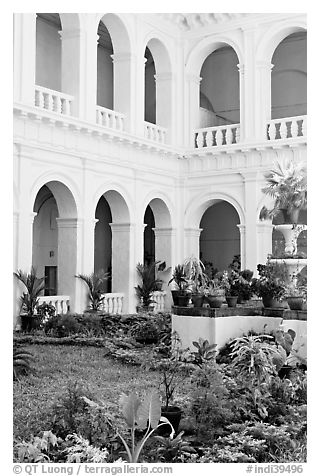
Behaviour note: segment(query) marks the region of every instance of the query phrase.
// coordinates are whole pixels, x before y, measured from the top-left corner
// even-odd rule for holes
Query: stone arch
[[[75,275],[77,271],[78,235],[78,212],[75,198],[69,187],[64,183],[58,180],[44,180],[42,177],[42,181],[38,181],[37,187],[33,187],[33,208],[35,215],[33,226],[33,240],[32,263],[40,270],[40,274],[45,276],[45,294],[50,295],[60,295],[69,296],[71,308],[74,308],[75,302]]]
[[[192,200],[189,205],[186,209],[185,216],[185,226],[188,228],[198,228],[203,214],[208,208],[219,201],[225,201],[229,203],[234,207],[237,212],[240,221],[240,225],[245,224],[245,214],[243,208],[237,199],[228,194],[222,192],[210,193],[206,193],[201,195]]]
[[[102,195],[109,203],[111,209],[112,217],[113,222],[118,223],[131,223],[133,214],[132,212],[133,208],[132,202],[126,190],[121,186],[117,184],[113,183],[103,184],[95,191],[92,201],[92,216],[94,216],[95,210],[98,202]]]
[[[200,74],[201,68],[206,58],[212,53],[221,47],[228,46],[232,47],[237,55],[240,65],[244,62],[242,47],[239,43],[232,38],[227,36],[213,37],[210,36],[198,42],[191,50],[188,55],[186,63],[186,73],[189,74],[199,76]]]
[[[163,40],[153,35],[149,34],[142,45],[145,45],[144,55],[146,51],[150,52],[145,65],[145,117],[148,122],[155,122],[156,124],[166,128],[170,131],[172,121],[173,87],[172,64],[168,48]]]
[[[307,26],[305,20],[292,18],[278,23],[269,28],[264,34],[262,38],[257,47],[256,53],[257,61],[262,62],[266,62],[270,63],[273,55],[277,47],[283,39],[293,33],[300,31],[307,31]]]
[[[102,21],[109,32],[112,41],[114,52],[115,54],[122,53],[130,53],[132,50],[132,44],[129,32],[129,29],[125,20],[121,15],[112,13],[108,13],[100,15],[97,19],[97,29],[98,27],[99,21]]]

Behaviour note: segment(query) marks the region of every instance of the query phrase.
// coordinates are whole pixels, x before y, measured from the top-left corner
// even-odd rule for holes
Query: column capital
[[[186,235],[189,237],[200,237],[200,235],[203,230],[202,228],[185,228],[184,230]]]
[[[76,218],[56,218],[58,228],[78,228],[80,224],[80,220],[79,220]]]
[[[109,224],[112,230],[112,232],[124,233],[129,231],[133,229],[134,225],[131,223],[111,223]]]
[[[244,235],[246,230],[246,225],[242,224],[238,224],[237,226],[240,232],[240,235]]]
[[[30,215],[30,223],[33,224],[34,220],[38,213],[36,212],[31,212]]]
[[[123,52],[125,53],[119,53],[110,55],[113,61],[113,63],[126,62],[130,61],[135,59],[135,55],[131,53]]]
[[[274,66],[271,62],[261,60],[256,62],[256,67],[259,69],[265,69],[267,71],[271,71]]]
[[[171,236],[175,235],[176,231],[176,229],[175,228],[167,227],[156,227],[151,229],[155,232],[155,236]]]
[[[238,64],[237,65],[240,75],[241,74],[243,75],[245,71],[245,65],[244,63],[240,63]]]
[[[154,75],[154,77],[157,82],[164,81],[171,81],[173,78],[173,74],[170,72],[166,72],[168,73],[159,73]]]

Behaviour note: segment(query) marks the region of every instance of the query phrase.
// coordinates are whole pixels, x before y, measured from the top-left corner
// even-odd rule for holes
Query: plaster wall
[[[36,38],[36,84],[40,86],[59,91],[61,91],[61,41],[57,26],[38,17],[37,19]]]

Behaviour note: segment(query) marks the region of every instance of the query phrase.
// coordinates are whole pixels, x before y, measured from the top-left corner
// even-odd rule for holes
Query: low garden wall
[[[172,320],[172,330],[178,333],[183,348],[193,347],[192,342],[197,341],[200,337],[208,340],[210,344],[217,344],[217,351],[226,344],[230,339],[242,336],[250,331],[269,334],[273,331],[280,328],[286,331],[291,328],[296,332],[296,336],[293,348],[299,357],[307,358],[307,332],[306,311],[274,310],[266,310],[262,308],[244,308],[246,307],[212,309],[208,308],[183,308],[173,307]]]

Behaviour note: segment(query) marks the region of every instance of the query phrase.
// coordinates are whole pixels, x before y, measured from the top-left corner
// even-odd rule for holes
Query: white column
[[[243,29],[244,49],[244,59],[242,64],[238,64],[239,74],[240,100],[240,138],[241,142],[249,142],[255,140],[255,105],[257,101],[255,86],[255,47],[256,43],[255,39],[256,35],[256,26],[252,27],[247,27]]]
[[[185,254],[184,259],[185,259],[191,256],[199,257],[200,251],[200,235],[203,229],[199,228],[185,228]]]
[[[124,313],[135,312],[136,303],[134,286],[135,284],[135,269],[133,243],[133,234],[134,228],[132,224],[128,223],[109,223],[112,230],[112,292],[123,292],[125,295],[123,309]]]
[[[14,100],[28,105],[34,105],[36,69],[36,15],[33,13],[15,13],[14,16]]]
[[[200,103],[200,87],[201,77],[193,74],[188,74],[186,77],[185,113],[185,147],[194,147],[194,130],[199,127]]]
[[[172,141],[172,132],[173,120],[172,116],[173,112],[172,104],[173,82],[173,77],[172,73],[162,73],[155,75],[156,85],[156,124],[163,127],[167,128],[167,138],[166,142],[171,143]]]
[[[138,136],[143,137],[144,135],[144,128],[145,106],[145,68],[146,58],[142,56],[140,59],[140,57],[136,58],[135,65],[135,78],[136,78],[134,86],[135,87],[134,91],[135,101],[134,114],[133,133]]]
[[[124,130],[130,133],[133,132],[134,120],[134,105],[135,97],[134,93],[135,87],[135,70],[136,60],[135,55],[128,53],[120,53],[111,55],[113,62],[113,70],[114,106],[115,111],[125,114]]]
[[[247,268],[255,272],[257,263],[257,229],[256,225],[257,219],[256,215],[257,213],[257,171],[249,172],[242,173],[244,180],[245,208],[245,230],[246,228],[245,237],[245,259],[242,263],[242,269]]]
[[[265,141],[267,137],[267,121],[271,119],[271,71],[273,66],[270,62],[260,61],[256,63],[256,83],[255,106],[255,116],[254,120],[255,126],[255,135],[257,140],[261,140]]]
[[[175,230],[171,228],[162,228],[158,227],[153,229],[155,236],[155,261],[166,261],[166,268],[171,268],[173,263],[172,258],[173,240],[175,236]],[[172,301],[170,290],[168,286],[168,282],[171,278],[172,274],[172,269],[171,269],[165,273],[161,274],[161,278],[163,281],[163,290],[166,291],[165,302],[165,308],[169,311],[171,307]]]
[[[264,221],[259,221],[257,224],[258,241],[257,260],[257,264],[265,264],[267,259],[268,255],[272,253],[272,235],[274,227],[271,220],[266,220]]]
[[[92,122],[96,122],[97,61],[97,45],[98,37],[97,32],[91,25],[84,29],[64,30],[60,33],[62,41],[62,62],[61,81],[62,91],[75,97],[74,108],[73,114],[86,121]]]
[[[83,312],[84,310],[83,303],[81,297],[82,292],[75,276],[78,272],[78,237],[79,223],[76,218],[57,218],[58,236],[58,294],[70,296],[70,304],[71,310],[78,312]]]
[[[246,226],[242,224],[237,225],[238,228],[240,233],[240,253],[241,265],[241,269],[245,269],[246,267]]]

